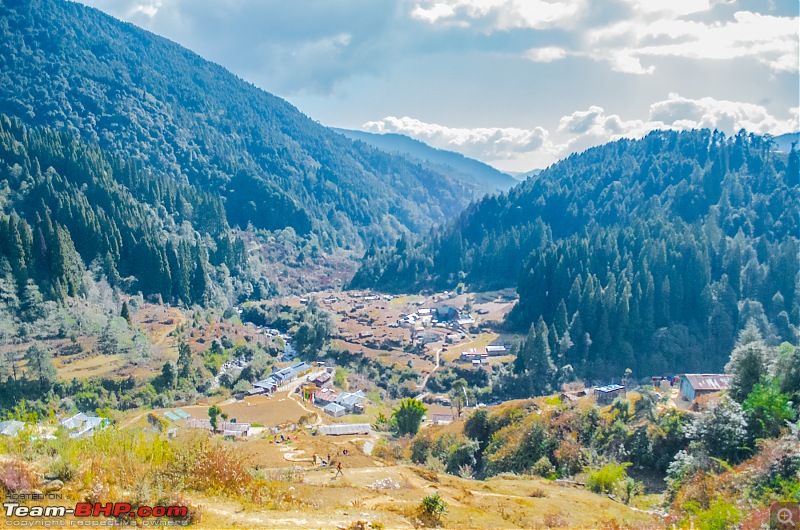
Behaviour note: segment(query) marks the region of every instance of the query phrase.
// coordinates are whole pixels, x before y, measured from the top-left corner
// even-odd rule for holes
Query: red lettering
[[[124,514],[128,514],[131,510],[131,505],[128,503],[117,503],[114,505],[114,509],[113,513],[114,517],[117,517]]]
[[[188,514],[188,508],[183,506],[170,506],[167,511],[167,517],[186,517]]]
[[[104,505],[100,503],[95,503],[93,511],[93,515],[96,517],[102,515],[106,515],[104,516],[109,517],[113,514],[114,504],[112,503],[107,503]]]
[[[166,513],[167,512],[166,507],[162,506],[155,506],[152,511],[152,515],[155,517],[163,517]]]
[[[88,503],[77,503],[75,508],[74,517],[88,517],[92,515],[92,504]]]
[[[137,513],[139,517],[148,517],[150,516],[152,511],[150,507],[144,506],[143,506],[138,509],[138,513]]]

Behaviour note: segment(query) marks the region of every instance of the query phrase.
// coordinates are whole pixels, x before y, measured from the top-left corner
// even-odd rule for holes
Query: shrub
[[[578,443],[571,440],[566,439],[561,442],[559,447],[554,452],[554,456],[557,462],[560,473],[564,476],[573,476],[581,471],[584,459],[582,449]]]
[[[7,493],[14,493],[27,491],[31,490],[36,483],[34,473],[22,462],[16,459],[11,461],[0,462],[0,487]]]
[[[619,464],[617,463],[609,463],[596,470],[590,471],[587,486],[593,493],[613,493],[617,487],[623,480],[627,478],[626,468],[630,466],[630,463]]]
[[[725,502],[718,497],[710,506],[707,510],[699,510],[696,515],[696,526],[705,530],[726,530],[734,527],[742,518],[742,512],[737,508],[735,504]]]
[[[532,473],[543,477],[548,477],[555,473],[555,469],[552,463],[547,456],[542,456],[533,466],[531,470]]]
[[[373,450],[373,456],[391,462],[395,462],[403,458],[403,451],[401,446],[396,442],[389,442],[382,437],[375,446]]]
[[[422,511],[425,515],[433,518],[437,521],[440,521],[442,517],[447,512],[447,504],[440,496],[438,492],[423,498],[420,507]]]

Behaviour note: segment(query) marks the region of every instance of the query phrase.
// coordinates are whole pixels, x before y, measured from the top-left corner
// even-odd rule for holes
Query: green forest
[[[457,214],[476,194],[478,188],[416,163],[351,140],[312,120],[285,101],[259,89],[177,44],[79,4],[60,0],[12,1],[0,3],[0,112],[17,117],[29,126],[45,126],[69,133],[150,170],[206,191],[209,208],[224,205],[225,219],[233,227],[275,230],[291,227],[300,236],[316,235],[323,249],[360,248],[369,240],[389,241],[406,232],[419,233]]]
[[[37,320],[34,301],[44,299],[61,301],[80,292],[84,269],[88,267],[101,271],[112,286],[147,296],[156,295],[163,301],[204,305],[214,297],[224,299],[235,294],[212,292],[227,282],[217,281],[212,287],[212,278],[240,276],[247,268],[243,241],[233,235],[225,220],[223,206],[218,198],[164,176],[141,170],[137,163],[110,156],[66,133],[43,129],[30,130],[17,120],[0,115],[0,281],[4,305],[12,312],[29,321]]]
[[[622,140],[573,155],[504,194],[486,197],[425,237],[403,237],[390,249],[371,246],[350,286],[399,291],[454,288],[461,281],[475,290],[516,287],[520,300],[504,322],[509,330],[529,334],[519,348],[515,371],[526,384],[513,380],[521,396],[545,392],[554,384],[573,375],[591,380],[622,375],[627,368],[647,374],[721,370],[740,330],[752,319],[771,346],[786,341],[797,344],[800,313],[798,302],[798,152],[776,153],[770,137],[741,133],[729,138],[717,131],[699,130],[686,132],[658,131],[640,140]],[[539,373],[532,381],[525,375]]]

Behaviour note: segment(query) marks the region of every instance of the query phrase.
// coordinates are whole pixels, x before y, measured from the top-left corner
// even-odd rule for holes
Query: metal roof
[[[251,423],[242,423],[224,422],[220,425],[219,429],[224,431],[245,432],[249,431],[251,427]]]
[[[320,425],[318,428],[319,432],[326,435],[344,435],[367,434],[372,430],[370,424],[336,424],[334,425]]]
[[[597,392],[605,393],[609,393],[625,389],[625,386],[617,384],[611,384],[603,386],[595,388]]]
[[[25,423],[20,421],[14,420],[9,420],[7,421],[0,422],[0,435],[8,436],[12,436],[16,435],[19,431],[25,427]]]
[[[725,390],[729,388],[733,376],[726,374],[685,374],[684,376],[695,390],[711,390],[716,391]]]

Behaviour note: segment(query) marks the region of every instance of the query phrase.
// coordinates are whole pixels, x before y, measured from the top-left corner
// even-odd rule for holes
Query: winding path
[[[440,364],[440,359],[441,349],[437,349],[435,353],[435,365],[433,369],[425,376],[423,380],[418,386],[419,389],[423,392],[414,398],[420,400],[429,392],[425,392],[424,389],[427,384],[428,380],[433,373],[439,368]]]

